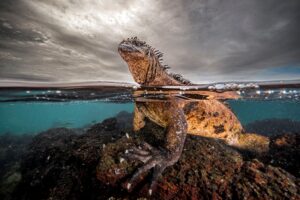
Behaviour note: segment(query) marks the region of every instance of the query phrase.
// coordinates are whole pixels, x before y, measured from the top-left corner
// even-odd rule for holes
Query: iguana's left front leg
[[[138,131],[145,126],[145,115],[140,111],[138,107],[138,103],[136,101],[134,111],[133,127],[134,132],[137,132]]]
[[[131,186],[137,184],[140,175],[149,170],[153,168],[154,169],[150,186],[149,191],[149,195],[151,195],[154,187],[159,177],[165,169],[167,167],[172,165],[178,161],[181,155],[183,149],[186,136],[187,132],[187,124],[183,110],[180,107],[177,101],[174,96],[174,99],[171,99],[169,108],[169,116],[167,130],[166,139],[166,143],[164,148],[156,148],[144,142],[141,149],[136,148],[132,148],[127,155],[128,158],[140,160],[140,161],[144,162],[144,165],[138,169],[136,173],[131,178],[127,185],[127,189],[130,190]]]

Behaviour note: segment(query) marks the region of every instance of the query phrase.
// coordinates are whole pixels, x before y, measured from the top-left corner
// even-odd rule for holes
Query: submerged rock
[[[111,118],[93,126],[85,133],[80,135],[73,131],[65,128],[52,129],[36,136],[28,147],[19,168],[20,176],[12,173],[12,177],[23,177],[13,194],[13,199],[127,199],[150,198],[147,194],[149,179],[152,173],[142,175],[146,177],[129,193],[125,188],[126,182],[142,163],[126,159],[125,152],[133,146],[138,146],[141,141],[146,141],[154,146],[162,146],[164,139],[164,129],[150,122],[137,134],[132,133],[130,126],[125,126],[126,118],[123,114],[122,125],[117,118]],[[289,146],[284,144],[291,144],[299,149],[299,140],[284,139],[274,141],[271,146],[272,157],[257,157],[261,160],[246,158],[238,151],[217,140],[188,135],[183,153],[179,161],[174,166],[166,168],[151,198],[156,199],[299,199],[299,179],[281,168],[272,166],[271,158],[279,160],[288,155],[283,153],[278,153],[274,145],[280,143],[282,152]],[[293,162],[290,166],[298,166]],[[297,162],[296,157],[291,161]]]
[[[267,154],[260,157],[261,160],[265,163],[267,163],[273,166],[279,167],[287,171],[292,174],[298,178],[300,178],[300,164],[299,160],[300,154],[300,134],[282,134],[284,135],[279,135],[272,137],[271,138],[270,146],[270,150]]]
[[[258,157],[265,163],[282,168],[289,172],[298,178],[300,177],[300,163],[298,160],[300,156],[300,122],[288,119],[265,119],[267,120],[256,121],[247,125],[246,128],[247,132],[253,132],[268,136],[270,136],[270,151],[265,155]]]
[[[261,134],[266,136],[270,136],[281,135],[286,133],[299,134],[300,132],[300,121],[297,121],[289,119],[279,119],[273,118],[275,119],[267,119],[256,121],[250,123],[245,126],[246,132],[252,133],[256,133]]]
[[[21,159],[24,154],[27,145],[31,142],[32,136],[28,135],[21,135],[5,134],[0,136],[0,200],[7,200],[11,199],[11,195],[15,188],[19,183],[22,177],[20,170],[20,163]]]
[[[156,191],[153,195],[153,199],[274,199],[295,199],[299,198],[298,190],[299,186],[296,178],[284,170],[264,164],[256,159],[249,161],[245,161],[240,153],[219,141],[212,139],[188,136],[183,153],[180,159],[174,166],[167,168],[157,186]],[[117,141],[106,146],[106,150],[102,152],[100,161],[97,167],[97,178],[102,182],[112,187],[117,191],[125,190],[123,185],[126,181],[142,163],[134,161],[127,161],[120,162],[121,158],[125,157],[124,152],[132,146],[138,147],[139,143],[146,138],[142,138],[138,136],[137,138],[122,138]],[[148,185],[147,178],[151,175],[144,174],[145,180],[142,180],[130,194],[130,197],[146,197]],[[151,137],[151,130],[162,134],[163,129],[156,128],[146,129],[142,130]]]
[[[71,130],[63,128],[52,129],[36,136],[30,145],[28,151],[21,164],[22,176],[22,180],[18,186],[14,193],[14,199],[100,199],[102,190],[100,183],[96,179],[95,167],[98,163],[99,157],[105,143],[113,141],[114,133],[110,131],[105,131],[104,127],[111,126],[112,118],[92,127],[84,135],[79,135]]]

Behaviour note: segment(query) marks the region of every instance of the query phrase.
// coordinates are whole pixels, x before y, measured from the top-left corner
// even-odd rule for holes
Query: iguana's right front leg
[[[140,175],[148,171],[153,168],[153,173],[151,183],[149,189],[149,194],[151,195],[154,187],[159,177],[165,169],[166,167],[171,166],[177,162],[181,155],[183,148],[187,132],[187,124],[183,110],[180,108],[179,104],[175,98],[170,100],[170,104],[167,108],[170,114],[168,118],[168,125],[166,128],[166,142],[164,147],[155,148],[148,144],[144,142],[140,149],[134,147],[127,152],[127,156],[128,158],[142,161],[145,164],[139,168],[129,181],[127,185],[127,189],[130,190],[132,185],[136,185],[139,181]]]

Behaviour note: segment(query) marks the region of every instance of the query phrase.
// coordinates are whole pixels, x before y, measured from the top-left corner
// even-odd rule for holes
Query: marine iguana
[[[130,190],[132,184],[136,184],[140,175],[149,170],[154,168],[152,180],[149,191],[150,196],[159,177],[166,167],[170,166],[177,162],[181,155],[184,145],[185,139],[187,134],[191,134],[223,140],[229,145],[248,150],[260,152],[267,151],[269,144],[269,139],[263,136],[247,133],[246,135],[241,124],[235,115],[225,104],[220,101],[215,99],[209,100],[187,101],[181,99],[175,96],[169,96],[167,101],[150,102],[146,101],[136,101],[135,105],[133,125],[135,132],[144,127],[145,123],[145,117],[159,125],[166,128],[165,147],[157,149],[146,143],[143,144],[141,149],[133,148],[127,153],[129,158],[139,160],[144,163],[131,178],[127,185],[127,189]],[[120,55],[127,63],[134,80],[142,86],[160,86],[167,85],[176,86],[189,85],[191,83],[179,75],[168,73],[167,66],[162,65],[161,59],[163,54],[135,37],[122,41],[119,45],[118,50]]]

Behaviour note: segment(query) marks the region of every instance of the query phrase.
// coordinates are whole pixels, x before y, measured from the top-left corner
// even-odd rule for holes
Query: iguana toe
[[[153,172],[149,189],[148,192],[151,196],[153,192],[157,182],[159,178],[165,169],[167,167],[172,165],[178,160],[179,156],[166,150],[153,147],[147,143],[143,143],[142,148],[138,148],[134,147],[127,152],[126,157],[129,159],[139,160],[145,164],[136,170],[138,171],[136,171],[128,182],[126,187],[129,192],[140,180],[140,176],[153,168]]]

